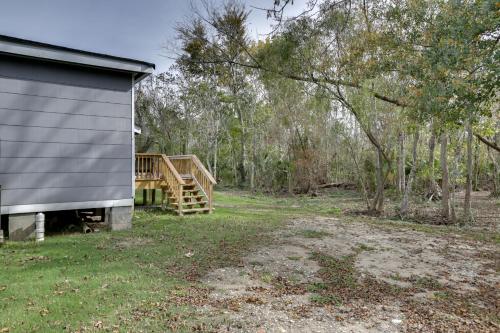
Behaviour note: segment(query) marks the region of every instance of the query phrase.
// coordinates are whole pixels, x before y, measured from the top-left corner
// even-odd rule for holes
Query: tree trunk
[[[288,149],[288,180],[288,192],[289,194],[293,194],[294,192],[294,188],[293,169],[293,163],[291,151],[290,146]]]
[[[240,142],[241,146],[240,157],[238,164],[239,181],[239,185],[244,185],[246,182],[246,169],[245,165],[247,158],[247,153],[246,140],[247,132],[240,110],[237,111],[239,112],[237,112],[241,128],[241,135]]]
[[[351,145],[352,144],[346,144],[347,148],[354,162],[356,170],[358,177],[358,182],[360,183],[364,200],[365,200],[366,206],[369,211],[370,208],[370,204],[368,196],[368,192],[366,183],[360,167],[359,166],[354,150]]]
[[[473,146],[472,148],[473,142],[473,136],[471,120],[469,118],[466,125],[467,129],[467,159],[466,168],[467,172],[466,179],[466,190],[464,204],[464,217],[466,221],[471,222],[473,219],[471,209],[472,182],[473,174]]]
[[[383,171],[383,163],[384,157],[381,149],[377,148],[377,152],[376,175],[376,194],[374,200],[373,200],[371,209],[379,213],[382,213],[384,209],[384,187],[385,185]]]
[[[430,202],[435,198],[439,199],[441,196],[441,190],[438,183],[436,182],[435,177],[434,158],[435,154],[436,140],[436,134],[433,128],[431,134],[429,141],[429,155],[428,159],[429,171],[429,190],[428,197]]]
[[[409,196],[411,192],[416,172],[417,166],[417,153],[419,137],[419,132],[417,131],[414,135],[414,139],[412,149],[412,165],[409,177],[405,189],[401,205],[400,212],[401,216],[407,215],[409,204]]]
[[[216,135],[215,142],[214,152],[213,169],[213,175],[214,179],[217,179],[218,165],[218,138]]]
[[[449,178],[447,158],[447,148],[448,140],[447,135],[445,132],[441,134],[441,140],[440,158],[442,173],[442,214],[445,219],[449,222],[451,210],[450,212],[450,197]]]
[[[491,197],[496,197],[500,195],[500,186],[499,175],[500,171],[499,164],[496,159],[495,152],[492,153],[491,149],[488,146],[488,156],[490,159],[492,163],[493,167],[493,176],[492,174],[493,181],[492,183],[493,187],[491,193]]]
[[[405,171],[405,158],[404,141],[404,137],[405,137],[403,132],[401,132],[398,137],[399,149],[397,164],[398,164],[397,169],[397,180],[398,184],[397,185],[399,194],[403,194],[405,191],[406,182],[405,179],[406,178]]]
[[[473,178],[473,191],[479,191],[480,183],[479,179],[481,170],[480,164],[481,166],[480,153],[480,149],[479,140],[477,140],[477,141],[474,145],[474,154],[473,159],[474,163],[473,170],[474,175]]]
[[[250,168],[250,186],[251,190],[255,190],[255,174],[256,154],[256,146],[257,142],[256,137],[256,132],[253,112],[251,117],[252,129],[252,156]]]
[[[451,217],[450,222],[453,224],[457,222],[457,219],[455,205],[456,200],[455,199],[455,190],[457,183],[457,181],[460,175],[460,169],[459,171],[460,162],[462,158],[461,154],[462,150],[460,149],[455,149],[455,155],[454,160],[452,166],[453,166],[449,183],[450,183],[450,207]],[[457,142],[457,146],[461,143]]]
[[[488,156],[491,160],[493,165],[493,187],[491,195],[493,197],[499,197],[500,195],[500,154],[496,151],[492,151],[489,146],[488,149]],[[495,143],[500,146],[500,133],[495,134]],[[497,126],[498,128],[498,123]]]

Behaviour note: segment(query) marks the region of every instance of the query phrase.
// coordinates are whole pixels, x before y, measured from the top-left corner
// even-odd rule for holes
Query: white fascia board
[[[149,74],[153,73],[154,68],[145,64],[131,61],[117,59],[113,59],[91,55],[83,54],[67,50],[58,50],[36,45],[25,45],[9,41],[0,41],[0,53],[4,53],[48,60],[82,65],[112,69],[130,72]]]

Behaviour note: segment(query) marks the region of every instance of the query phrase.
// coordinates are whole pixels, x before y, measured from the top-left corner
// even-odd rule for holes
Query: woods
[[[440,200],[442,223],[474,222],[470,193],[477,190],[490,191],[495,198],[499,195],[500,132],[499,99],[500,28],[499,7],[495,1],[479,0],[458,1],[416,0],[394,1],[311,1],[304,13],[289,19],[283,14],[293,2],[271,0],[267,9],[248,8],[242,3],[231,1],[217,8],[204,3],[192,18],[179,23],[177,30],[179,47],[169,53],[174,55],[175,63],[169,72],[160,74],[141,83],[136,94],[136,122],[143,134],[137,140],[137,152],[155,151],[171,155],[197,154],[221,186],[246,188],[266,192],[313,193],[326,184],[352,184],[365,197],[367,211],[382,214],[388,196],[400,202],[398,215],[404,217],[411,213],[412,203]],[[258,39],[249,34],[248,17],[250,10],[262,12],[273,26],[272,33]],[[465,191],[464,202],[458,202],[456,193]]]

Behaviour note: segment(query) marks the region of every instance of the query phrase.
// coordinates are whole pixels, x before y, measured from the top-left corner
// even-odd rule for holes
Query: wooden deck
[[[217,183],[213,177],[195,155],[167,156],[163,154],[153,154],[145,153],[143,154],[136,154],[135,163],[135,183],[136,189],[144,189],[153,190],[158,189],[162,191],[162,207],[174,210],[177,214],[181,215],[189,213],[209,213],[213,211],[213,186]]]

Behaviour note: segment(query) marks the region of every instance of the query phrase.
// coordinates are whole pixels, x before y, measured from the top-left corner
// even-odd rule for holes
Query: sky
[[[156,63],[157,72],[166,72],[173,61],[167,57],[173,53],[166,50],[165,46],[174,47],[176,34],[175,29],[178,24],[193,16],[191,3],[198,7],[202,0],[43,0],[1,0],[0,15],[0,34],[79,49],[141,60]],[[275,0],[248,0],[243,1],[251,11],[248,24],[251,37],[255,38],[270,31],[271,21],[267,19],[265,11],[257,10],[250,7],[270,8]],[[307,0],[295,0],[293,6],[287,9],[286,15],[291,16],[295,15],[305,8]],[[222,4],[224,0],[211,0],[216,6]]]

